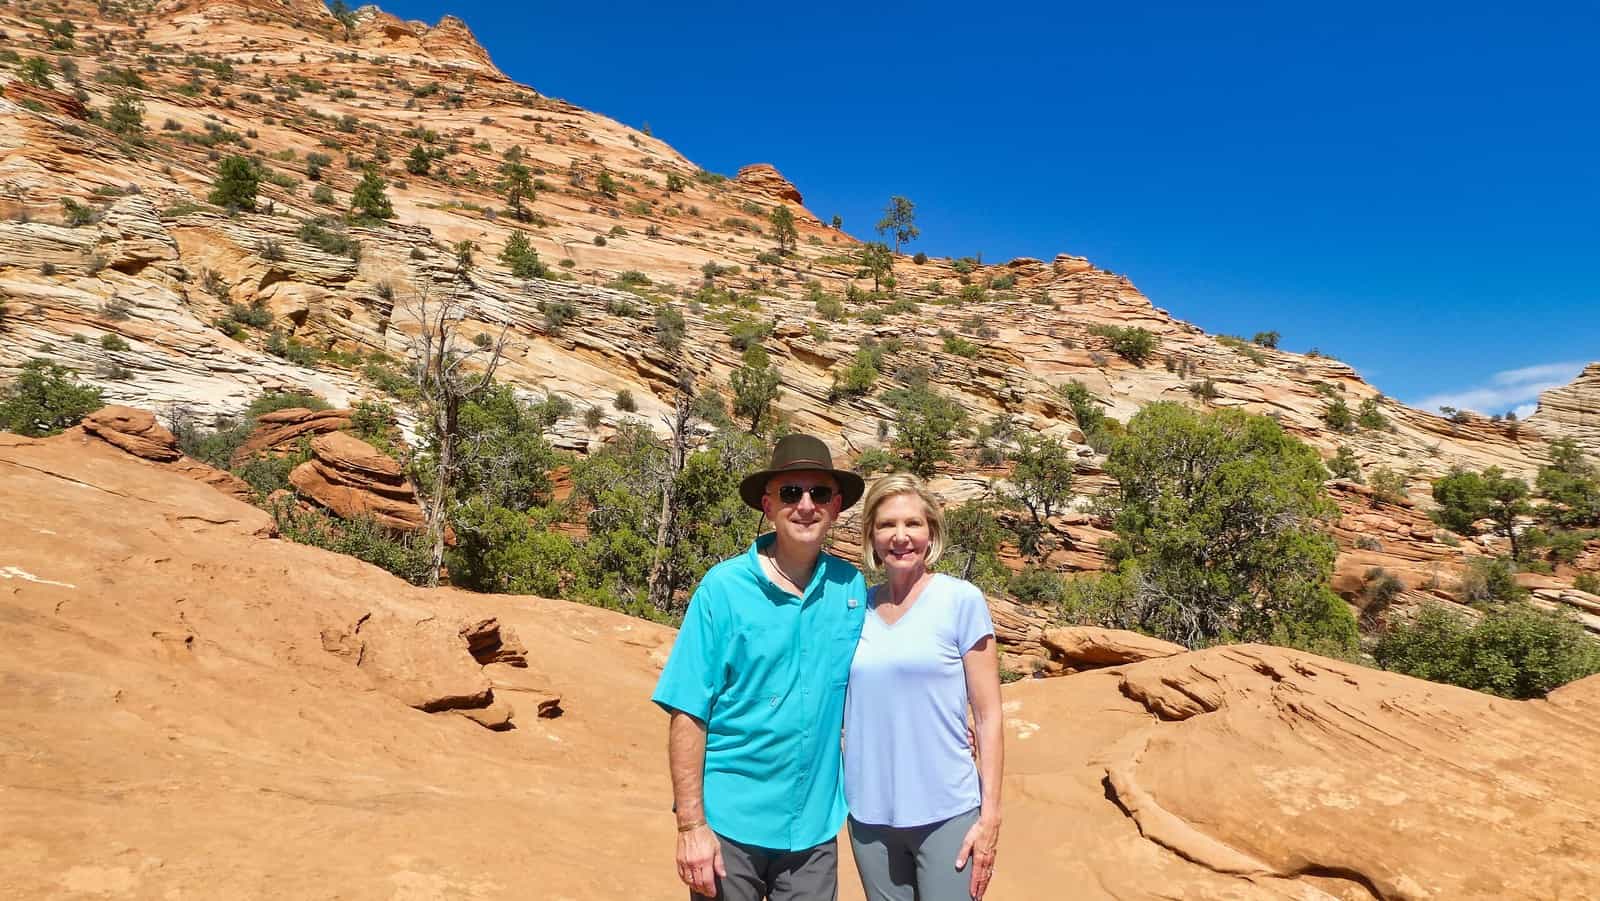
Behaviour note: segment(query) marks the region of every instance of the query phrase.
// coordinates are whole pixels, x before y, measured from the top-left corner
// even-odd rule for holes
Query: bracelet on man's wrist
[[[697,828],[707,825],[707,822],[703,819],[686,824],[680,824],[677,828],[679,833],[685,833]]]

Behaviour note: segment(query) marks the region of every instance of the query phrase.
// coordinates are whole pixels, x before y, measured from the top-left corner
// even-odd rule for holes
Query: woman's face
[[[925,556],[930,540],[930,527],[926,509],[921,498],[914,494],[899,494],[882,501],[876,509],[871,537],[876,555],[889,574],[908,574],[918,571],[924,566]]]

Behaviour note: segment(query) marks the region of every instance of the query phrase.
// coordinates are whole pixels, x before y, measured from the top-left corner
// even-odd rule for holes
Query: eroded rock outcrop
[[[369,518],[390,529],[407,533],[421,529],[425,523],[414,487],[397,462],[349,433],[337,431],[316,436],[311,442],[312,458],[291,471],[289,480],[301,497],[309,499],[342,519]]]
[[[150,412],[112,404],[87,416],[76,430],[104,441],[136,457],[159,464],[241,501],[250,501],[254,494],[249,484],[226,470],[221,470],[185,456],[178,446],[175,436],[167,429],[159,424]]]
[[[236,466],[263,452],[281,456],[293,450],[303,437],[330,434],[350,427],[352,412],[345,409],[317,410],[295,407],[266,413],[257,418],[254,432],[233,452],[232,463]]]
[[[1592,362],[1568,385],[1543,392],[1540,396],[1537,411],[1526,421],[1542,433],[1554,437],[1566,437],[1574,439],[1591,455],[1600,456],[1600,362]]]

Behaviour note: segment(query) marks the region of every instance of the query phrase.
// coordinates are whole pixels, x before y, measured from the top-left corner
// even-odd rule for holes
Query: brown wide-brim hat
[[[778,441],[773,451],[770,466],[766,469],[748,475],[740,482],[739,493],[741,498],[751,509],[762,510],[761,499],[771,478],[787,473],[812,471],[828,473],[833,476],[839,485],[842,502],[841,510],[849,508],[859,500],[865,489],[863,478],[854,472],[834,468],[828,446],[818,438],[808,435],[788,435]]]

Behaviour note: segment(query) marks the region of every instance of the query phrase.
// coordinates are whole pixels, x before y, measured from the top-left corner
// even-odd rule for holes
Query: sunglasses
[[[803,495],[809,493],[813,503],[820,506],[829,503],[835,495],[835,489],[827,485],[815,485],[808,488],[792,484],[779,487],[777,493],[779,500],[786,505],[792,505],[798,503]]]

